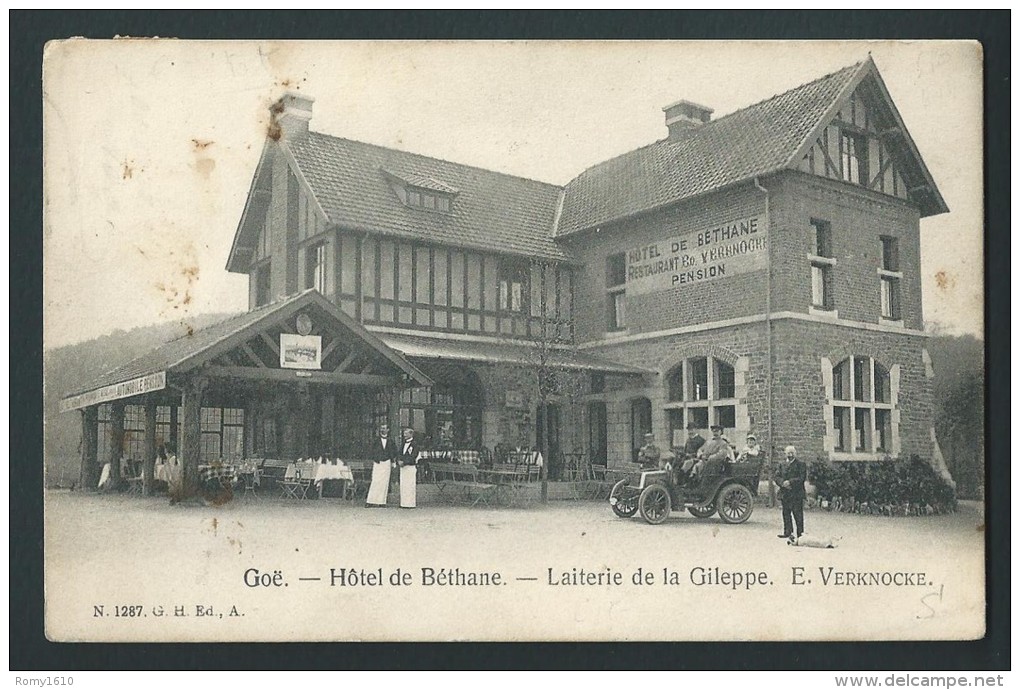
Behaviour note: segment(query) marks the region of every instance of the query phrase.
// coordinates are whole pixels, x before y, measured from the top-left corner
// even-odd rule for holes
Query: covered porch
[[[303,457],[360,454],[380,421],[386,420],[396,429],[402,389],[432,385],[431,378],[313,290],[223,321],[168,343],[104,375],[61,401],[61,411],[80,411],[82,427],[80,485],[96,488],[105,462],[113,488],[127,483],[150,495],[156,484],[157,457],[164,448],[179,458],[181,492],[185,496],[197,494],[202,466],[231,465],[252,457],[288,459]]]

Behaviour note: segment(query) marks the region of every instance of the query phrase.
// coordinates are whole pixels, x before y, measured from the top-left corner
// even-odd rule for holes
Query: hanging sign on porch
[[[290,369],[307,369],[317,370],[321,369],[322,347],[321,336],[315,335],[305,335],[281,333],[280,338],[280,367]]]

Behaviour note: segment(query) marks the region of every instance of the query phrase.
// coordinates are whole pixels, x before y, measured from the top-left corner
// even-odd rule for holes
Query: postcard
[[[335,641],[846,641],[978,639],[985,632],[982,53],[974,42],[528,42],[296,42],[72,39],[48,43],[44,61],[45,588],[47,637],[60,642]]]

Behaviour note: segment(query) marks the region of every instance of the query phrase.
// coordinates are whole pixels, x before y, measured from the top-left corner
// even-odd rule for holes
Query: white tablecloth
[[[317,484],[329,479],[350,481],[354,479],[351,469],[341,462],[335,465],[329,463],[325,464],[317,462],[305,462],[301,463],[292,463],[286,468],[285,479],[292,480],[296,478],[298,469],[300,469],[302,479],[311,479]]]

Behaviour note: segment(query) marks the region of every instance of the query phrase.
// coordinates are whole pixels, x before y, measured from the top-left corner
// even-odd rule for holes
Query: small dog
[[[788,545],[817,548],[837,548],[840,537],[817,537],[806,535],[799,536],[801,537],[790,536],[787,541]]]

